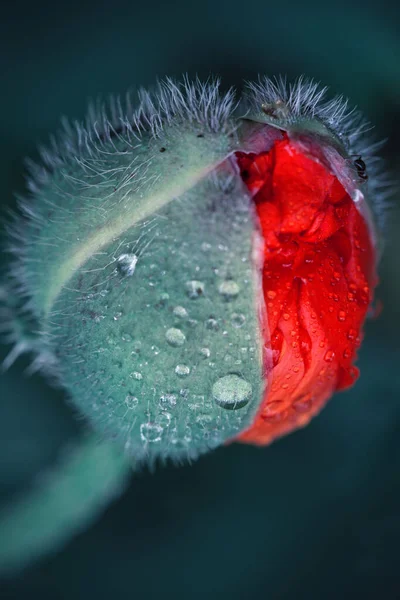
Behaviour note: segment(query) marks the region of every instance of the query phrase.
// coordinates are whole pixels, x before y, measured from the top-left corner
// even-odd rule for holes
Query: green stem
[[[9,573],[25,566],[31,561],[63,545],[75,534],[86,527],[90,521],[94,520],[110,501],[120,493],[131,469],[131,465],[115,445],[107,442],[100,442],[98,437],[92,434],[80,440],[79,445],[67,453],[59,464],[45,474],[27,495],[15,503],[12,507],[3,509],[0,515],[0,574]]]

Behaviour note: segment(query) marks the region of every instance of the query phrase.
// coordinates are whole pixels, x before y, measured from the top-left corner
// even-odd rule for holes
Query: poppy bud
[[[301,79],[292,86],[266,80],[249,86],[246,99],[235,109],[232,91],[220,96],[217,84],[163,82],[154,95],[141,91],[141,103],[135,112],[115,101],[109,109],[92,109],[86,126],[65,124],[66,131],[43,155],[45,167],[36,167],[30,184],[34,200],[22,208],[29,217],[18,230],[16,271],[39,334],[34,343],[40,367],[48,365],[98,432],[122,445],[127,455],[139,460],[191,457],[233,439],[262,445],[308,422],[334,392],[352,386],[359,373],[354,364],[362,337],[362,328],[377,282],[376,231],[365,199],[369,183],[365,165],[356,142],[363,127],[354,130],[354,115],[349,117],[343,100],[323,101],[325,90]],[[26,339],[16,341],[24,349],[29,345]]]
[[[265,79],[248,86],[246,98],[237,107],[232,90],[221,95],[218,83],[163,81],[154,93],[140,92],[139,107],[133,111],[130,98],[90,109],[86,124],[64,122],[64,131],[42,152],[42,165],[30,165],[30,197],[22,200],[12,230],[11,248],[14,259],[1,294],[5,324],[14,347],[4,365],[9,366],[21,352],[32,351],[35,356],[32,367],[46,372],[59,382],[95,432],[51,474],[44,486],[0,518],[0,534],[9,541],[0,557],[0,568],[13,568],[66,539],[95,514],[126,477],[132,463],[191,459],[219,445],[236,441],[262,445],[309,422],[335,391],[349,388],[359,376],[355,364],[363,326],[377,282],[377,234],[367,196],[378,197],[381,180],[376,175],[374,147],[364,148],[365,123],[340,99],[324,101],[325,90],[300,78],[293,86]],[[90,473],[90,494],[82,484],[82,473]],[[63,502],[65,488],[73,500]]]

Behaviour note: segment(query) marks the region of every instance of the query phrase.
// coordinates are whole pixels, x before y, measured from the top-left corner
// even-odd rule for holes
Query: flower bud
[[[18,229],[16,273],[38,332],[34,345],[41,363],[48,364],[96,431],[120,445],[128,457],[152,462],[156,457],[183,460],[235,439],[260,445],[307,423],[335,391],[349,387],[359,375],[354,363],[376,282],[376,231],[365,199],[368,186],[366,169],[356,142],[363,130],[354,131],[343,101],[324,102],[324,90],[301,80],[291,87],[266,80],[249,86],[247,100],[236,109],[232,91],[222,96],[216,84],[165,81],[153,95],[142,92],[139,109],[132,111],[129,103],[113,102],[109,109],[93,109],[86,125],[65,125],[67,131],[43,152],[44,167],[35,167],[31,183],[32,199],[23,206],[28,217]]]

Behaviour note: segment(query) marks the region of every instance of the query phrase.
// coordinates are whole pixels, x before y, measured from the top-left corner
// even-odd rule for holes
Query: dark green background
[[[109,508],[101,519],[59,553],[1,585],[0,598],[82,599],[87,598],[163,598],[186,599],[399,598],[400,594],[399,568],[400,516],[399,448],[400,380],[399,357],[400,241],[399,194],[389,212],[385,251],[378,294],[385,306],[381,318],[367,324],[367,335],[360,357],[361,378],[354,390],[338,395],[310,426],[264,449],[235,445],[218,450],[190,466],[160,468],[153,474],[145,472],[135,475],[126,494]],[[264,74],[287,73],[291,78],[304,72],[352,99],[376,125],[379,136],[390,138],[384,151],[395,180],[400,164],[400,26],[398,3],[381,2],[212,2],[137,3],[133,1],[48,3],[41,0],[33,3],[11,2],[0,14],[0,56],[1,74],[0,147],[1,215],[3,223],[6,208],[15,204],[13,192],[23,192],[24,156],[37,156],[36,147],[57,127],[61,114],[82,118],[89,98],[139,85],[150,86],[157,76],[217,73],[227,86]],[[38,471],[55,460],[62,446],[85,426],[66,405],[62,391],[54,391],[39,376],[28,379],[21,375],[27,363],[21,359],[0,381],[0,494],[4,503],[28,488]]]

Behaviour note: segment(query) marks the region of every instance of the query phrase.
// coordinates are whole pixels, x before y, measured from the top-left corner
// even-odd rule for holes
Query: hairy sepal
[[[260,324],[258,319],[260,287],[253,254],[256,233],[253,206],[240,178],[228,160],[189,190],[167,203],[150,216],[135,224],[88,259],[59,294],[48,319],[50,333],[57,338],[56,351],[62,379],[74,402],[102,435],[115,440],[134,460],[150,463],[157,458],[179,461],[194,458],[234,437],[254,419],[263,391]],[[250,389],[243,405],[231,406],[221,403],[217,390],[233,381]]]

